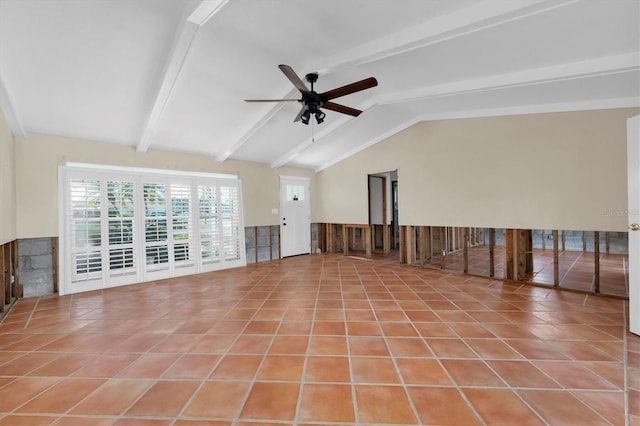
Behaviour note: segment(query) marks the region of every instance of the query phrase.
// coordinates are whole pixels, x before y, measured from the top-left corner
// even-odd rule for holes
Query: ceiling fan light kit
[[[308,125],[312,114],[319,125],[325,120],[326,114],[320,109],[323,108],[356,117],[363,111],[329,101],[333,99],[364,90],[377,86],[378,82],[373,76],[323,93],[317,93],[314,89],[314,85],[320,75],[313,73],[306,74],[305,78],[311,87],[310,90],[307,86],[298,76],[290,66],[283,64],[278,66],[282,72],[301,93],[301,99],[246,99],[245,102],[276,102],[295,101],[299,102],[303,105],[293,122],[301,121],[303,124]]]

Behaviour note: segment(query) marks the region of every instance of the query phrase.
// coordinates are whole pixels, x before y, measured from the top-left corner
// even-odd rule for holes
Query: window
[[[65,294],[218,269],[245,265],[240,181],[236,178],[219,178],[200,176],[165,175],[157,173],[145,173],[137,169],[129,174],[108,170],[62,167],[61,172],[62,211],[60,229],[62,266],[60,292]]]
[[[304,201],[304,197],[305,187],[304,185],[299,185],[287,184],[286,191],[287,201]]]

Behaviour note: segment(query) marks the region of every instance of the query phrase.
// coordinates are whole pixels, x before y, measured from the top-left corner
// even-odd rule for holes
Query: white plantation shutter
[[[171,217],[172,231],[171,235],[172,243],[173,260],[176,268],[191,268],[195,267],[194,239],[193,226],[193,213],[191,205],[191,198],[192,186],[189,184],[173,184],[170,186],[171,208]]]
[[[203,265],[211,265],[220,262],[221,256],[221,251],[220,247],[221,239],[221,235],[220,222],[218,218],[219,207],[218,204],[219,197],[217,187],[212,185],[198,185],[198,192],[200,243],[200,251]]]
[[[239,190],[237,186],[225,186],[220,186],[220,202],[222,215],[221,220],[223,247],[224,259],[227,261],[240,259],[241,253],[241,248],[244,244],[244,241],[240,241],[241,220],[240,209]]]
[[[107,208],[108,213],[107,224],[108,250],[109,274],[109,281],[127,280],[128,276],[136,277],[137,273],[136,251],[134,242],[136,219],[134,197],[134,182],[131,178],[126,180],[106,180],[107,192],[106,196],[108,201]]]
[[[102,246],[101,211],[101,183],[99,179],[69,178],[68,185],[67,209],[69,257],[70,280],[74,283],[84,283],[87,288],[91,289],[102,281]]]
[[[143,189],[144,215],[144,245],[146,273],[169,270],[169,247],[167,225],[167,208],[166,185],[162,183],[157,183],[143,182]]]
[[[61,167],[60,192],[65,202],[61,204],[60,243],[60,293],[65,294],[187,274],[246,265],[244,254],[244,228],[242,220],[241,185],[239,179],[178,176],[154,173],[132,172],[125,175],[93,169]]]

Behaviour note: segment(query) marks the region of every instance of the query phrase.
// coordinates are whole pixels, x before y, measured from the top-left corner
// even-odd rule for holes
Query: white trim
[[[351,156],[392,136],[421,121],[419,117],[414,117],[394,127],[389,129],[385,132],[380,134],[376,137],[356,147],[329,161],[324,163],[313,171],[317,173],[329,167],[342,161]]]
[[[295,247],[286,246],[283,242],[284,230],[281,225],[280,229],[280,258],[297,255],[311,253],[311,178],[308,177],[279,175],[279,208],[281,224],[284,224],[284,214],[290,212],[303,208],[304,222],[297,225],[302,225],[302,230],[296,233],[297,227],[293,230],[285,231],[289,236],[288,241],[296,243]],[[286,185],[300,183],[305,189],[305,197],[302,201],[301,206],[297,206],[292,210],[286,210],[284,204],[292,205],[286,200]],[[304,237],[304,241],[300,241],[300,237]],[[293,239],[290,237],[296,235]]]
[[[233,143],[224,149],[222,153],[216,156],[216,160],[220,162],[224,161],[241,147],[260,129],[280,111],[285,106],[285,102],[279,102],[281,103],[276,103],[269,107],[267,111],[256,120],[244,127],[244,129],[240,132],[241,136]],[[291,90],[288,94],[283,97],[283,99],[291,98],[296,95],[297,91]]]
[[[22,139],[26,138],[26,131],[16,107],[14,99],[11,94],[11,93],[0,71],[0,109],[3,111],[8,124],[14,137],[18,139]]]
[[[637,72],[640,68],[640,54],[634,53],[624,54],[582,61],[561,64],[557,65],[501,74],[495,74],[484,77],[456,81],[449,83],[394,93],[377,99],[376,102],[380,104],[393,104],[417,101],[427,99],[503,89],[546,84],[556,82],[596,77],[624,73]]]
[[[353,48],[340,51],[331,58],[324,58],[323,62],[335,65],[319,69],[319,73],[326,74],[395,56],[417,49],[451,40],[515,21],[570,5],[580,1],[576,0],[557,1],[553,0],[531,0],[519,2],[507,1],[484,0],[478,1],[467,7],[435,18],[378,39],[372,40]]]
[[[94,169],[105,171],[148,174],[168,175],[190,177],[198,177],[220,179],[238,179],[238,175],[214,173],[185,171],[149,168],[133,167],[108,165],[85,163],[67,162],[64,166],[69,168],[80,169]]]
[[[196,8],[185,21],[177,37],[170,55],[152,108],[140,139],[135,149],[139,152],[146,152],[151,144],[161,118],[173,94],[174,90],[199,29],[226,5],[229,0],[202,0]]]
[[[320,131],[315,135],[306,139],[295,147],[271,163],[271,168],[278,168],[288,163],[298,156],[302,151],[316,143],[321,139],[330,135],[351,122],[352,117],[345,117],[343,116],[333,121],[325,127],[322,127]]]
[[[201,26],[205,24],[227,4],[229,0],[203,0],[197,7],[190,15],[188,18],[188,21],[199,26]]]
[[[357,153],[366,149],[422,121],[434,121],[438,120],[472,118],[548,113],[610,109],[637,107],[640,106],[640,99],[633,97],[590,101],[557,103],[529,105],[517,107],[511,107],[469,110],[443,113],[429,113],[414,117],[398,125],[331,160],[326,162],[314,169],[316,173],[334,165]]]
[[[66,207],[64,200],[65,200],[66,167],[60,164],[58,167],[58,234],[59,238],[58,253],[58,291],[59,295],[62,296],[68,294],[66,282],[67,284],[67,276],[65,262],[67,251],[68,240],[62,236],[67,235],[66,230],[67,221],[64,218]]]
[[[150,146],[160,120],[171,98],[192,45],[200,26],[189,21],[185,21],[179,33],[176,38],[171,52],[167,60],[166,66],[158,87],[153,106],[149,114],[149,117],[142,132],[142,135],[136,147],[137,152],[146,152]]]
[[[580,79],[587,79],[607,75],[630,73],[637,73],[640,68],[640,54],[635,52],[527,70],[465,80],[393,93],[383,96],[374,97],[361,106],[366,114],[379,107],[387,105],[391,106],[408,102],[417,102],[432,99],[513,88],[548,84],[553,82]],[[543,104],[485,110],[471,110],[448,113],[423,115],[411,119],[404,123],[414,124],[419,121],[441,119],[481,117],[500,115],[513,115],[527,113],[568,111],[573,110],[606,109],[640,106],[640,100],[636,97],[596,100],[558,104]],[[336,121],[328,128],[315,136],[315,143],[307,139],[270,164],[272,168],[280,167],[289,163],[308,147],[351,123],[351,119],[347,118]],[[386,131],[382,136],[378,136],[362,145],[319,166],[316,171],[322,170],[408,127],[402,124]],[[493,111],[502,111],[498,115]]]
[[[280,182],[283,179],[294,180],[307,181],[311,182],[311,178],[310,177],[300,176],[293,176],[283,175],[279,175]]]
[[[628,184],[628,225],[640,223],[640,211],[637,210],[640,203],[640,170],[637,169],[640,162],[640,114],[627,119],[627,162]],[[629,302],[629,331],[640,336],[640,259],[637,258],[640,253],[640,236],[636,235],[639,231],[629,231],[629,286],[628,290]]]
[[[246,265],[241,180],[224,174],[222,178],[212,174],[160,173],[156,170],[115,167],[102,168],[96,165],[78,167],[73,165],[59,165],[58,197],[60,250],[59,263],[59,291],[61,295],[92,290],[96,290],[166,278]],[[100,214],[90,221],[100,225],[100,238],[95,246],[91,243],[81,243],[76,248],[70,223],[86,221],[87,214],[72,218],[69,187],[71,182],[100,181]],[[209,187],[216,195],[217,213],[212,216],[219,232],[211,241],[212,246],[218,249],[219,255],[214,259],[202,259],[200,202],[198,188],[203,185]],[[133,216],[125,215],[121,218],[111,218],[107,213],[109,206],[106,189],[110,181],[131,182],[133,190]],[[165,199],[162,210],[164,214],[157,215],[145,211],[143,193],[145,183],[157,184],[164,188]],[[133,228],[130,241],[117,242],[111,241],[110,224],[120,219],[130,221]],[[76,256],[88,258],[101,253],[100,271],[90,272],[76,269]],[[153,222],[160,219],[159,225],[166,227],[165,235],[156,241],[146,239],[149,221]],[[111,269],[115,265],[122,265],[121,261],[112,257],[113,250],[132,250],[133,263]],[[148,264],[147,247],[158,247],[162,257],[158,269],[154,267],[155,263]],[[174,200],[186,200],[188,194],[189,210],[177,211],[172,208]],[[187,257],[176,256],[175,248],[182,248],[184,244],[189,253]],[[175,232],[186,235],[187,239],[175,238]],[[177,187],[181,192],[173,197],[172,192]],[[224,243],[230,244],[227,257]],[[219,194],[229,191],[228,199]],[[230,204],[221,204],[227,199]],[[185,193],[181,187],[189,188]],[[176,217],[180,222],[173,222]]]
[[[324,67],[317,70],[322,76],[405,53],[417,49],[436,44],[539,14],[544,13],[576,3],[580,0],[544,0],[506,1],[484,0],[457,11],[425,21],[419,24],[351,48],[342,50],[331,57],[322,59]],[[244,135],[239,138],[241,142],[217,158],[219,162],[227,158],[268,121],[274,110],[269,110],[251,126],[247,128]],[[271,163],[272,168],[283,166],[312,144],[308,139],[304,141]],[[367,111],[367,106],[383,103],[374,101],[361,106],[360,109]],[[352,120],[347,119],[339,123],[335,131]],[[315,136],[316,144],[324,135]]]

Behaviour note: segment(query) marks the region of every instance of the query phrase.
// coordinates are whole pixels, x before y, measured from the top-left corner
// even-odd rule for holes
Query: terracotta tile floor
[[[640,425],[640,337],[626,333],[626,302],[616,299],[578,294],[397,264],[395,260],[382,258],[369,261],[330,255],[313,255],[255,264],[248,267],[64,297],[53,296],[20,300],[0,325],[0,425],[293,425],[417,424],[458,425],[488,424],[517,425]]]

